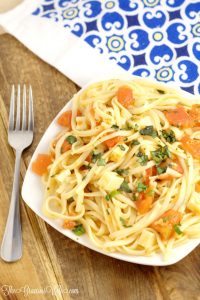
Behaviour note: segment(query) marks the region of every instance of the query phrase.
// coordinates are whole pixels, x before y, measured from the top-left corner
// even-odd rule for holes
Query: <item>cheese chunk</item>
[[[85,116],[77,116],[76,119],[76,129],[79,130],[86,130],[87,128],[87,120]]]
[[[67,177],[71,174],[70,170],[66,169],[68,170],[64,170],[60,172],[60,173],[55,176],[55,179],[59,182],[61,183],[65,181]]]
[[[191,197],[187,205],[187,209],[188,208],[192,211],[198,214],[200,214],[200,197],[199,193],[195,192],[193,196],[194,197]]]
[[[121,158],[128,152],[129,148],[126,144],[119,144],[115,146],[110,154],[109,159],[112,161],[116,162],[120,161]]]
[[[110,192],[114,190],[120,189],[119,188],[124,180],[125,179],[121,177],[115,172],[107,171],[106,170],[100,179],[99,179],[97,183],[101,189],[103,189]]]
[[[146,249],[147,249],[153,246],[156,242],[156,238],[154,233],[149,231],[145,229],[144,229],[141,234],[138,241],[138,244]]]
[[[137,123],[141,129],[142,128],[148,126],[154,126],[154,124],[152,120],[149,116],[146,116],[142,118],[138,121],[137,122]]]

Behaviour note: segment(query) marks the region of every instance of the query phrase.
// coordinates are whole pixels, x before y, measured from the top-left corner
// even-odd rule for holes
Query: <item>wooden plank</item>
[[[7,12],[8,10],[12,9],[16,6],[22,2],[22,0],[8,0],[10,1],[5,0],[1,0],[0,3],[0,13]]]
[[[10,285],[14,288],[21,288],[27,285],[31,288],[42,288],[48,286],[51,278],[51,283],[58,284],[53,270],[48,268],[48,263],[46,263],[45,258],[47,254],[40,251],[45,248],[40,246],[40,239],[35,236],[29,222],[29,220],[23,203],[21,212],[23,233],[23,259],[15,263],[10,264],[0,261],[0,282],[1,286]],[[4,159],[0,159],[0,185],[1,189],[0,198],[1,207],[0,214],[0,232],[1,240],[3,233],[7,216],[10,199],[10,192],[12,187],[12,183],[14,160],[14,154],[7,142],[7,134],[5,129],[5,125],[3,121],[4,117],[2,117],[5,111],[3,105],[2,98],[0,98],[0,110],[1,114],[0,121],[0,157]],[[49,295],[51,300],[56,298]],[[30,295],[30,299],[34,299],[34,296]],[[41,299],[45,299],[45,296],[41,295]],[[62,297],[58,296],[57,299],[63,299]],[[3,296],[3,291],[1,288],[1,293]],[[19,300],[20,298],[21,292],[19,295]]]
[[[64,288],[78,288],[79,294],[64,295],[63,298],[90,299],[184,299],[198,299],[199,293],[199,262],[197,258],[199,254],[199,249],[193,252],[190,256],[174,266],[163,268],[146,267],[115,260],[92,251],[81,246],[62,235],[45,223],[23,204],[22,218],[27,250],[27,256],[29,251],[34,258],[34,264],[30,264],[29,270],[35,274],[33,270],[40,270],[33,282],[37,280],[43,285],[52,280]],[[1,102],[0,112],[2,119],[1,128],[5,127],[7,120],[7,112],[9,107],[10,87],[12,83],[31,83],[33,88],[36,128],[33,145],[24,153],[21,173],[23,177],[30,158],[39,140],[49,124],[56,114],[78,89],[76,85],[56,70],[39,59],[13,38],[8,35],[1,35],[0,40],[0,92],[5,103]],[[0,184],[4,186],[2,195],[6,194],[6,203],[2,212],[2,219],[0,225],[4,224],[11,186],[10,180],[12,176],[14,159],[12,151],[7,147],[6,153],[1,150],[0,154],[7,158],[0,167],[9,179],[3,182],[4,177],[0,177]],[[22,283],[19,275],[17,280],[14,275],[10,275],[10,269],[5,265],[6,278],[10,279],[16,286]],[[23,257],[22,261],[16,267],[17,272],[21,272],[27,258]],[[4,132],[2,137],[3,149],[6,145],[5,129],[0,129]],[[187,265],[186,272],[184,271],[185,261]],[[189,272],[191,280],[186,279]],[[30,237],[25,236],[30,231]],[[2,280],[0,274],[0,285]],[[31,245],[30,249],[27,243]]]

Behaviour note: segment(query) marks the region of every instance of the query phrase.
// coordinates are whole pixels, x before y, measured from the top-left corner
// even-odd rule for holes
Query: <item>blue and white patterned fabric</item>
[[[185,90],[196,94],[200,94],[200,1],[176,0],[107,0],[103,1],[97,0],[92,1],[84,0],[40,0],[40,5],[31,13],[36,17],[48,18],[63,25],[66,30],[71,32],[82,39],[101,54],[106,54],[110,60],[114,60],[119,66],[135,75],[147,77],[150,76],[155,78],[159,81],[166,82],[174,81]]]

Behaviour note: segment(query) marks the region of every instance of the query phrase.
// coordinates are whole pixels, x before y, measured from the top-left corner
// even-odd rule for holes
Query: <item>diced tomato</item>
[[[179,160],[177,158],[173,160],[172,165],[172,169],[180,173],[180,174],[184,174],[184,171],[182,166]]]
[[[92,155],[90,153],[86,158],[85,160],[90,163],[92,158]]]
[[[95,117],[95,111],[93,106],[90,107],[90,112],[93,117]]]
[[[123,141],[124,139],[124,137],[120,136],[116,137],[115,137],[107,140],[103,142],[108,148],[112,148],[113,147],[117,144]]]
[[[135,203],[139,213],[142,214],[147,213],[151,208],[152,204],[154,200],[154,194],[150,193],[152,192],[151,188],[148,188],[146,192],[140,192],[138,198]]]
[[[190,113],[189,113],[194,122],[194,126],[200,126],[200,105],[196,104],[194,106],[193,104],[191,111],[190,109]]]
[[[156,166],[152,166],[154,167],[151,167],[147,169],[146,168],[145,174],[146,172],[145,180],[145,184],[148,185],[149,185],[150,180],[149,177],[154,176],[155,176],[157,175],[157,171]]]
[[[162,215],[160,216],[161,217],[151,224],[151,227],[158,232],[163,240],[167,240],[172,237],[175,232],[174,229],[174,225],[176,225],[180,223],[182,219],[182,214],[172,209],[170,209]]]
[[[196,183],[195,186],[195,191],[199,193],[200,193],[200,181]]]
[[[177,108],[175,109],[169,110],[165,112],[164,112],[166,117],[171,125],[176,126],[178,126],[186,128],[192,127],[193,123],[193,121],[191,117],[188,113],[183,106],[177,106]]]
[[[68,111],[67,111],[60,115],[58,119],[57,118],[57,123],[62,126],[65,127],[69,128],[71,131],[71,127],[72,111],[70,110]]]
[[[32,164],[32,171],[37,174],[41,176],[47,172],[47,170],[48,166],[52,163],[52,159],[51,155],[47,154],[38,154],[37,158],[36,159]]]
[[[185,135],[185,137],[184,135],[180,141],[182,143],[182,147],[184,150],[189,152],[194,158],[199,159],[200,159],[200,140],[194,139],[189,139],[191,138],[187,135]]]
[[[62,226],[64,229],[72,229],[76,226],[76,222],[74,221],[69,220],[65,220]]]
[[[127,108],[132,104],[133,104],[134,99],[133,98],[132,89],[127,86],[123,86],[119,87],[119,88],[117,92],[117,98],[118,102],[126,108]]]
[[[68,143],[69,142],[65,140],[62,145],[61,149],[61,153],[63,153],[69,150],[70,148],[71,150],[71,145],[72,144]]]

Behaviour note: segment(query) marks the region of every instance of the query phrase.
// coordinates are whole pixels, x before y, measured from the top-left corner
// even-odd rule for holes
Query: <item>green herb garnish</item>
[[[153,126],[146,126],[146,127],[142,129],[139,131],[141,135],[153,136],[152,137],[154,138],[158,136],[158,134],[156,130],[155,130]]]
[[[132,130],[134,128],[128,123],[126,123],[126,127],[122,129],[125,130]]]
[[[147,186],[141,182],[139,182],[137,186],[137,190],[138,192],[142,192],[147,190]]]
[[[163,146],[159,146],[159,148],[157,150],[153,151],[151,151],[151,155],[153,160],[155,161],[156,165],[158,165],[163,161],[168,158],[170,158],[170,154],[169,150],[167,146],[161,147]]]
[[[166,167],[162,167],[156,166],[157,171],[158,175],[165,173],[167,168]]]
[[[113,191],[108,195],[111,197],[111,198],[116,196],[116,195],[120,194],[120,191],[116,190],[115,190]]]
[[[135,124],[134,126],[134,130],[135,132],[138,131],[139,126],[137,125],[139,124]]]
[[[90,164],[86,165],[84,165],[85,169],[91,170],[90,169],[92,168]]]
[[[162,135],[165,140],[171,144],[175,142],[176,142],[176,138],[173,130],[162,130]]]
[[[117,146],[123,151],[125,151],[126,150],[124,146],[120,144]]]
[[[140,164],[140,165],[145,166],[147,164],[148,160],[148,156],[143,153],[144,152],[139,151],[137,155],[138,158],[139,156],[139,160],[138,160]]]
[[[125,220],[121,217],[120,216],[120,220],[123,226],[126,227],[131,227],[131,225],[127,226]]]
[[[122,169],[116,169],[115,172],[120,175],[128,175],[128,170]]]
[[[180,224],[174,224],[173,227],[175,232],[179,235],[183,233],[180,228],[179,225]]]
[[[110,195],[108,193],[105,197],[105,198],[107,201],[111,200]]]
[[[76,225],[74,229],[72,231],[78,236],[80,236],[85,233],[85,230],[82,224],[77,224],[79,225]]]
[[[157,88],[157,92],[160,94],[165,94],[165,91],[158,89]]]
[[[135,145],[139,145],[140,143],[140,142],[136,140],[131,140],[133,141],[129,144],[132,146]]]
[[[169,217],[163,217],[162,219],[165,224],[168,220],[169,222]]]
[[[115,124],[110,127],[116,130],[120,129],[119,128],[119,126]]]
[[[97,160],[101,159],[102,155],[102,153],[94,153],[94,152],[93,150],[91,159],[92,163],[96,163],[97,161]]]
[[[66,139],[69,144],[74,144],[77,140],[77,138],[75,136],[71,135],[69,135]]]
[[[117,190],[115,190],[105,196],[105,198],[108,202],[110,200],[118,194],[121,192]]]
[[[127,193],[131,193],[132,191],[129,186],[127,181],[124,180],[121,185],[119,189],[121,191],[123,191]]]
[[[100,166],[105,166],[106,164],[106,163],[105,159],[101,158],[97,161],[97,165]]]

